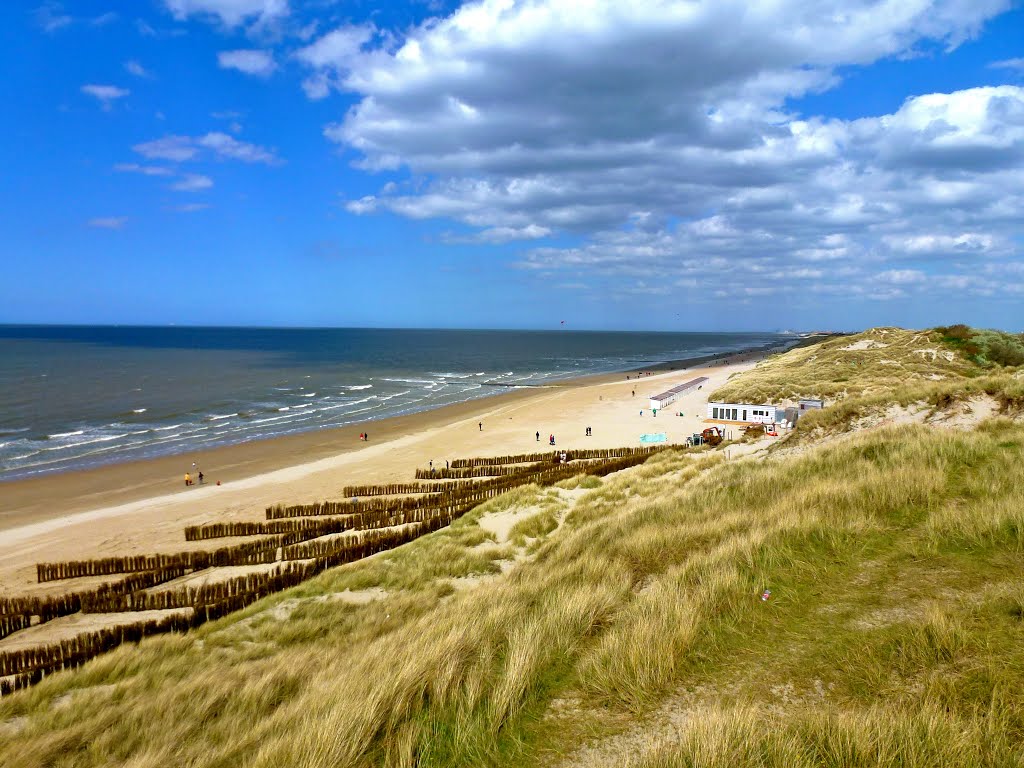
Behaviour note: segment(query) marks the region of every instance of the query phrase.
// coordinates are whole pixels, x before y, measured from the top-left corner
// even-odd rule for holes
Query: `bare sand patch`
[[[885,343],[871,339],[861,339],[861,340],[840,348],[843,351],[861,351],[866,350],[887,348],[889,345]]]

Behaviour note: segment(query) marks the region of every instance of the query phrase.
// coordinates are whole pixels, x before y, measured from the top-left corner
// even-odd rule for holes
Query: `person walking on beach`
[[[191,485],[191,480],[190,473],[186,471],[185,476],[185,483],[186,487]]]
[[[204,482],[204,475],[201,469],[198,473],[198,480],[199,484],[203,484]]]
[[[482,431],[482,422],[480,422],[478,423],[479,431],[483,432]]]
[[[537,431],[536,434],[536,441],[540,442],[539,441],[539,431]]]

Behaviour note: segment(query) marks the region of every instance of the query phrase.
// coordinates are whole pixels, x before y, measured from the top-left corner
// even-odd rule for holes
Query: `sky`
[[[0,3],[0,322],[298,326],[542,328],[650,330],[813,330],[956,323],[1024,331],[1024,4],[1011,0],[649,0],[643,3],[566,0],[380,3],[320,0],[172,0],[35,2]]]

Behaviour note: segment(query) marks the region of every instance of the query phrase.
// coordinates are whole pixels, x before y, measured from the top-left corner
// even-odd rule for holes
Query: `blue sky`
[[[147,0],[142,2],[4,3],[1,8],[0,213],[0,322],[459,327],[579,328],[680,330],[919,326],[960,321],[1021,330],[1024,316],[1024,8],[1007,0],[830,0],[826,2],[597,2],[371,3],[282,0]]]

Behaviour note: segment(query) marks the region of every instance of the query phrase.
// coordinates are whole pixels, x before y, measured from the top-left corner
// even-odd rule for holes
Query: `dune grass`
[[[736,375],[710,396],[712,400],[729,402],[774,403],[806,397],[816,397],[831,402],[850,396],[892,393],[905,386],[940,379],[960,379],[981,374],[982,368],[959,347],[945,342],[942,334],[934,330],[915,331],[896,328],[874,328],[862,333],[833,338],[768,357],[752,369]]]
[[[489,511],[554,503],[549,491],[518,489],[439,531],[389,553],[336,569],[185,636],[153,638],[113,652],[0,701],[0,764],[7,766],[372,766],[556,765],[589,738],[614,738],[642,723],[654,733],[665,711],[684,725],[611,763],[650,766],[869,766],[1022,765],[1024,719],[1024,425],[994,418],[972,432],[939,431],[922,426],[881,429],[783,460],[725,462],[721,454],[662,453],[640,467],[613,475],[577,499],[555,532],[539,525],[533,554],[506,575],[457,591],[455,580],[495,573],[517,545],[498,546],[476,521]],[[378,600],[354,605],[337,596],[372,587]]]

